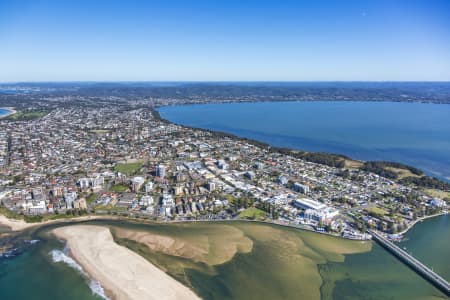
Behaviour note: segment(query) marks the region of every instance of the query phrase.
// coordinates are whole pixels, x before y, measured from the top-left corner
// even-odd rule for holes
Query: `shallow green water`
[[[175,266],[172,270],[172,275],[185,282],[189,282],[199,295],[206,299],[311,299],[302,292],[315,284],[314,279],[305,275],[302,271],[298,270],[293,253],[272,239],[267,240],[261,239],[244,225],[235,225],[252,238],[254,245],[252,252],[248,254],[237,254],[234,259],[220,266],[209,267],[202,264],[194,264],[188,260],[159,253],[146,255],[150,261],[157,260],[170,269]],[[326,256],[327,262],[318,265],[318,269],[324,282],[320,289],[321,299],[447,299],[442,293],[376,244],[373,244],[372,251],[358,254],[345,255],[345,262],[334,262],[333,256],[327,255],[327,249],[328,243],[323,243],[323,248],[313,247],[315,253],[311,253],[311,257],[318,262]],[[319,239],[326,240],[331,238],[301,231],[294,232],[301,237],[313,235]],[[163,234],[172,234],[170,228],[165,227],[155,231]],[[180,270],[180,265],[185,266],[184,272]],[[446,258],[440,257],[444,263]],[[319,259],[316,255],[323,256]],[[176,235],[181,234],[178,230]],[[292,231],[286,229],[282,231]]]
[[[446,215],[425,220],[421,223],[415,226],[405,235],[405,239],[398,245],[404,248],[414,256],[423,262],[448,281],[450,281],[450,215]]]
[[[334,277],[336,281],[332,294],[332,299],[428,299],[432,299],[433,296],[438,298],[447,299],[443,294],[387,252],[378,245],[375,245],[370,253],[347,256],[345,264],[330,263],[321,267],[321,273],[330,280]]]
[[[235,223],[226,226],[235,226],[254,242],[251,253],[238,253],[229,261],[223,264],[212,266],[180,257],[150,251],[136,243],[129,246],[168,271],[172,276],[189,285],[204,299],[315,299],[308,296],[320,291],[318,298],[327,299],[429,299],[438,298],[447,299],[444,295],[381,248],[374,244],[369,252],[345,255],[345,262],[338,253],[348,246],[347,242],[312,233],[272,226],[251,224]],[[43,241],[33,246],[22,255],[12,259],[0,260],[0,299],[100,299],[92,293],[88,285],[88,281],[83,275],[66,264],[53,262],[49,251],[63,248],[58,241],[45,238],[45,229],[36,234]],[[210,236],[220,234],[220,227],[212,224],[192,224],[180,226],[128,224],[117,222],[98,221],[89,223],[150,232],[157,234],[178,237],[186,237],[192,241],[201,236]],[[446,232],[448,228],[448,216],[420,223],[416,230],[409,233],[408,247],[413,247],[416,235],[422,235],[422,225],[427,228],[426,232],[434,231]],[[441,264],[448,265],[448,258],[440,256]],[[422,247],[416,249],[418,255]],[[317,285],[318,279],[324,283]]]

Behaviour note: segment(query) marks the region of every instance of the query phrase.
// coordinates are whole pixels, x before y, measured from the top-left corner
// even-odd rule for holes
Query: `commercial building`
[[[305,198],[300,198],[302,199],[296,199],[293,203],[294,206],[305,210],[309,209],[316,210],[321,210],[326,208],[327,206],[324,204],[320,202],[313,200]]]
[[[278,177],[278,183],[282,185],[286,185],[288,182],[288,180],[286,176],[281,175],[281,176]]]
[[[152,182],[148,182],[145,186],[145,191],[146,193],[150,193],[153,189],[153,184]]]
[[[330,220],[337,216],[340,212],[336,209],[331,207],[317,201],[305,198],[301,198],[303,199],[298,199],[293,202],[293,204],[295,207],[303,209],[304,211],[301,215],[306,219],[320,221]]]
[[[216,188],[216,186],[214,182],[210,181],[209,183],[208,181],[207,187],[210,192],[214,191]]]
[[[297,182],[295,183],[294,183],[293,187],[294,191],[299,192],[305,194],[309,193],[310,191],[310,190],[309,186],[303,185],[305,184],[301,184]]]
[[[145,179],[141,176],[137,176],[133,178],[131,184],[132,182],[132,190],[135,191],[139,191],[143,185],[145,181]]]

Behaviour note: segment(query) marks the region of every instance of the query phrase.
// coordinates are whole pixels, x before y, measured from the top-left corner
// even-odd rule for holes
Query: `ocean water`
[[[1,117],[8,114],[9,112],[9,110],[2,108],[0,108],[0,117]]]
[[[51,299],[77,300],[81,299],[92,300],[100,300],[104,298],[99,295],[102,291],[90,288],[91,280],[86,277],[81,268],[69,257],[63,252],[64,246],[55,239],[42,238],[40,241],[29,247],[20,255],[12,258],[0,258],[0,299],[11,300],[22,300],[34,299],[38,300]]]
[[[316,102],[268,102],[166,106],[158,109],[162,117],[178,124],[230,133],[268,143],[272,145],[308,151],[316,151],[343,154],[359,160],[383,160],[400,162],[420,168],[428,174],[450,181],[450,105],[436,104],[385,102],[334,102],[318,101]]]

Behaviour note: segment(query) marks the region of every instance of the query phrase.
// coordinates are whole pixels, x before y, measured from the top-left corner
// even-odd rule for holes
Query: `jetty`
[[[390,241],[380,234],[374,231],[369,231],[369,232],[374,240],[389,252],[395,256],[421,276],[432,284],[437,288],[443,292],[446,296],[450,296],[450,284],[443,278],[428,267],[412,256],[404,250],[399,247]]]

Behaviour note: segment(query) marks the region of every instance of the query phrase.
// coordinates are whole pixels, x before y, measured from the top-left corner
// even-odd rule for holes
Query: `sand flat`
[[[120,238],[134,241],[147,246],[150,250],[189,259],[195,262],[202,262],[211,266],[225,263],[231,260],[238,253],[247,253],[251,252],[253,245],[252,240],[245,236],[243,232],[237,228],[229,225],[217,224],[211,225],[204,227],[202,223],[202,226],[198,226],[190,227],[196,229],[193,234],[189,231],[189,227],[178,226],[178,235],[167,235],[159,234],[149,231],[143,231],[114,227],[113,230],[114,235]]]
[[[181,299],[200,299],[194,292],[171,277],[134,252],[126,248],[115,243],[109,229],[105,227],[89,225],[75,225],[53,229],[53,233],[59,238],[66,240],[72,255],[92,277],[100,282],[109,296],[115,299],[156,299],[160,300]]]

